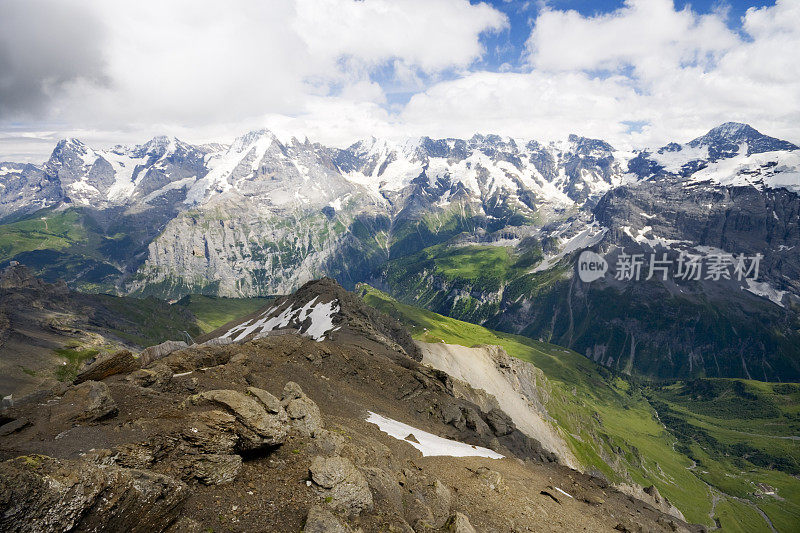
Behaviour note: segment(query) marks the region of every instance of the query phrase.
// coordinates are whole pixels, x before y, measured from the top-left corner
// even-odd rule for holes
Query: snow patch
[[[787,292],[788,291],[781,291],[774,288],[766,282],[760,282],[747,277],[746,280],[748,286],[746,290],[758,296],[768,299],[780,307],[785,307],[782,301]]]
[[[489,449],[460,442],[440,437],[413,427],[398,421],[382,416],[370,411],[366,421],[378,426],[381,431],[397,439],[406,442],[422,452],[423,456],[480,457],[495,459],[502,459],[504,456]],[[413,435],[418,442],[406,439],[409,435]]]
[[[257,321],[248,320],[228,330],[221,338],[231,338],[235,342],[241,341],[253,333],[264,333],[278,329],[286,328],[293,322],[301,324],[310,319],[312,323],[304,330],[300,329],[300,333],[306,334],[318,342],[324,340],[327,333],[337,330],[332,321],[333,317],[341,309],[336,299],[326,303],[316,303],[317,296],[301,307],[296,309],[291,305],[275,316],[271,316],[277,311],[277,307],[272,307],[265,311]]]

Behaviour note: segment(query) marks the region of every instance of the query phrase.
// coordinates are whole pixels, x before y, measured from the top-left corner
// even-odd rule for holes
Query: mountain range
[[[20,261],[50,281],[63,277],[72,287],[87,291],[178,298],[191,293],[238,297],[286,294],[311,279],[330,275],[349,289],[364,280],[401,300],[461,319],[567,346],[606,366],[628,373],[665,377],[724,376],[784,381],[800,379],[800,246],[800,150],[795,144],[767,136],[744,124],[726,123],[691,141],[645,150],[619,151],[605,141],[574,136],[550,144],[483,134],[467,139],[365,139],[343,150],[297,139],[281,139],[267,130],[250,132],[228,145],[195,145],[160,136],[140,146],[95,150],[74,139],[60,141],[44,165],[0,163],[0,262]],[[586,248],[599,253],[613,266],[621,254],[691,254],[706,259],[719,254],[762,256],[757,278],[750,279],[649,280],[630,284],[608,277],[586,285],[573,273],[578,254]]]

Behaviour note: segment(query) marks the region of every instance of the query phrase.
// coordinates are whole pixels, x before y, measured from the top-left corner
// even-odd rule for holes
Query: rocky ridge
[[[49,531],[121,528],[137,531],[265,530],[362,531],[475,531],[576,530],[697,530],[693,526],[606,486],[603,481],[560,466],[506,416],[501,425],[487,418],[476,404],[454,396],[444,374],[422,366],[393,343],[379,342],[345,327],[321,341],[295,332],[239,342],[214,342],[162,350],[146,365],[126,352],[112,354],[88,363],[75,382],[37,392],[0,411],[0,506],[4,531]],[[424,456],[402,439],[390,437],[365,419],[366,411],[374,411],[449,438],[492,448],[506,458]]]

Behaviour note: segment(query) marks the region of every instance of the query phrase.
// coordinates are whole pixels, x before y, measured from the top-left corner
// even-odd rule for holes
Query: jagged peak
[[[264,139],[280,143],[278,136],[272,131],[266,128],[253,130],[235,139],[231,146],[232,149],[239,152],[245,149],[260,140]]]
[[[799,148],[792,143],[763,134],[748,124],[736,122],[726,122],[713,128],[704,135],[693,140],[687,144],[692,147],[709,146],[735,145],[747,143],[747,154],[781,150],[795,150]]]
[[[746,140],[755,137],[761,137],[765,136],[749,125],[744,123],[734,122],[726,122],[711,129],[704,135],[693,140],[692,142],[705,143],[719,140],[732,141]]]

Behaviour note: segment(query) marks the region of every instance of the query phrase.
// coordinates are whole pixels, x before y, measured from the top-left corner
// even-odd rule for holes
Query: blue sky
[[[800,143],[800,66],[795,56],[800,46],[800,1],[788,0],[743,2],[663,0],[515,0],[260,0],[117,0],[3,0],[0,4],[0,160],[42,161],[60,137],[77,137],[97,146],[138,143],[163,133],[194,142],[227,141],[252,129],[268,127],[279,133],[342,146],[366,136],[401,138],[405,136],[466,137],[479,132],[548,141],[573,133],[604,139],[623,149],[652,146],[690,139],[727,120],[747,122],[766,133]]]

